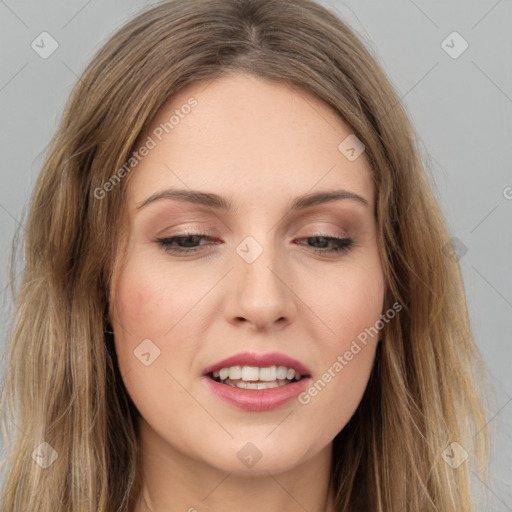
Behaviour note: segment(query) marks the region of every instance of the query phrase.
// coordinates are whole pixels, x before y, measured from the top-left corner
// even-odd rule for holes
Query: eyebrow
[[[138,210],[151,203],[160,199],[168,199],[181,201],[204,206],[215,209],[231,212],[237,211],[233,203],[228,199],[213,193],[204,192],[195,190],[177,189],[167,189],[162,191],[156,192],[143,201],[137,208]],[[305,194],[297,197],[291,202],[290,210],[299,210],[333,201],[351,199],[367,207],[369,206],[368,200],[359,195],[347,190],[341,189],[337,190]]]

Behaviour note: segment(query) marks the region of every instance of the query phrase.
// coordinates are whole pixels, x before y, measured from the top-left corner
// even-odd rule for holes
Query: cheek
[[[167,258],[142,250],[133,250],[119,274],[112,302],[112,317],[114,321],[115,344],[123,374],[129,374],[131,379],[143,374],[144,368],[136,357],[139,351],[146,350],[145,346],[154,347],[150,343],[140,344],[145,340],[149,340],[157,347],[153,349],[158,356],[149,368],[166,368],[174,375],[182,375],[197,348],[203,323],[199,321],[198,304],[212,285],[203,279],[194,281],[193,276],[178,265],[170,266]]]
[[[114,320],[114,341],[120,369],[126,387],[134,403],[144,416],[151,416],[151,411],[163,411],[169,404],[165,401],[172,397],[185,409],[189,405],[183,391],[174,381],[170,375],[175,375],[181,383],[185,381],[181,372],[185,372],[195,347],[193,343],[182,343],[190,330],[189,318],[185,314],[191,303],[198,300],[194,296],[188,297],[185,279],[176,272],[171,272],[156,258],[149,258],[141,252],[135,253],[127,260],[118,277],[112,307]],[[145,353],[149,353],[148,359],[144,362]]]
[[[314,376],[309,388],[299,397],[299,401],[312,417],[324,417],[329,425],[325,432],[328,438],[335,436],[348,422],[357,408],[366,388],[373,364],[379,335],[378,328],[383,306],[384,290],[384,281],[379,261],[375,259],[340,271],[336,278],[328,280],[316,289],[315,295],[317,303],[314,308],[322,312],[322,321],[328,326],[331,335],[327,337],[318,336],[321,346],[322,360],[318,374]]]
[[[140,253],[133,256],[125,265],[118,279],[114,302],[114,309],[118,322],[134,337],[138,336],[160,338],[171,329],[178,318],[183,315],[183,311],[193,298],[188,297],[191,287],[184,282],[184,277],[176,272],[169,272],[169,267]]]
[[[130,375],[131,379],[145,368],[136,357],[137,351],[143,340],[150,340],[157,348],[147,342],[143,347],[147,346],[153,350],[155,355],[160,351],[157,359],[151,364],[151,368],[159,365],[166,355],[165,347],[162,342],[162,333],[169,331],[174,323],[174,316],[176,299],[173,294],[165,293],[168,288],[168,284],[160,272],[146,262],[142,255],[133,255],[125,264],[118,277],[112,303],[112,311],[115,345],[122,374]]]
[[[312,379],[308,388],[298,396],[299,403],[304,407],[305,417],[310,418],[322,418],[322,431],[316,442],[321,445],[331,441],[347,424],[358,407],[365,392],[374,362],[378,336],[372,337],[362,330],[364,337],[358,337],[344,336],[335,343],[328,346],[324,345],[323,363]],[[363,317],[357,321],[363,322]]]
[[[327,353],[332,349],[342,349],[344,346],[378,321],[382,312],[384,296],[384,280],[379,262],[372,261],[367,264],[351,265],[341,269],[339,273],[332,273],[320,283],[312,282],[308,285],[310,289],[307,293],[308,297],[312,299],[312,310],[318,313],[319,318],[328,329],[329,333],[327,337],[322,336],[318,338],[328,340],[324,348]]]

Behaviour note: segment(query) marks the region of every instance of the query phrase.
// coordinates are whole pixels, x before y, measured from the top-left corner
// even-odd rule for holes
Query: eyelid
[[[308,229],[306,233],[297,233],[294,235],[289,237],[290,241],[296,239],[316,237],[337,238],[351,238],[352,236],[348,231],[344,230],[340,233],[324,228],[311,228],[313,229]],[[158,239],[198,235],[197,236],[205,235],[212,238],[218,238],[218,235],[213,230],[206,228],[201,228],[193,229],[186,228],[167,234],[158,235]]]
[[[309,233],[314,233],[312,236],[344,237],[349,237],[352,235],[350,227],[351,227],[349,223],[346,222],[342,224],[346,227],[342,228],[339,222],[338,223],[328,222],[331,225],[328,227],[325,226],[326,223],[315,222],[313,223],[309,223],[305,226],[301,227],[300,231],[297,232],[293,237],[311,236]],[[306,230],[306,235],[301,233]]]
[[[321,236],[340,237],[349,237],[353,236],[353,229],[354,221],[351,216],[347,217],[331,212],[311,212],[311,214],[303,214],[282,226],[279,230],[280,234],[294,238],[300,236],[310,236],[309,232],[313,232],[315,236],[323,235]],[[226,237],[234,234],[232,229],[224,224],[217,227],[211,227],[217,223],[214,219],[206,219],[202,216],[197,221],[187,215],[188,219],[169,225],[158,234],[159,237],[176,236],[180,236],[183,234],[206,234],[210,236],[218,237],[225,236],[221,233],[225,232]],[[271,229],[275,229],[275,224]],[[324,227],[327,223],[328,227]]]
[[[357,245],[353,238],[345,237],[332,236],[320,234],[314,234],[304,237],[296,237],[292,241],[300,240],[323,239],[328,241],[328,243],[334,243],[336,247],[324,248],[312,248],[312,251],[326,257],[331,258],[340,257],[348,253]],[[172,254],[178,257],[193,254],[201,254],[205,250],[207,259],[211,257],[213,253],[207,251],[212,244],[201,244],[197,246],[189,248],[185,247],[170,247],[171,240],[177,240],[186,238],[195,237],[200,239],[213,241],[213,237],[206,234],[195,234],[190,232],[183,235],[173,235],[169,237],[157,239],[155,242],[160,245],[163,250]],[[306,244],[297,244],[301,246]],[[213,245],[219,244],[214,242]]]
[[[160,238],[179,236],[194,235],[199,235],[218,236],[218,232],[209,227],[205,225],[191,227],[188,225],[184,225],[184,227],[176,230],[173,229],[176,226],[168,227],[159,234],[157,236]],[[178,226],[182,226],[179,223]]]

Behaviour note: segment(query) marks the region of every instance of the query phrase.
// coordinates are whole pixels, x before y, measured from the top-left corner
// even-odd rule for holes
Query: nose
[[[228,321],[236,325],[246,324],[256,331],[262,331],[277,327],[282,328],[294,321],[296,313],[296,295],[293,289],[294,278],[291,270],[271,246],[271,242],[262,245],[264,251],[252,262],[247,261],[237,253],[234,254],[234,267],[230,275],[230,281],[228,285],[228,306],[226,311]]]

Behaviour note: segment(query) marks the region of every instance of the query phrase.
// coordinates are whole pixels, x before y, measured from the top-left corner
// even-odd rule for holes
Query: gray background
[[[494,392],[489,424],[494,433],[493,478],[489,484],[490,504],[484,508],[494,512],[512,511],[512,378],[510,370],[512,359],[512,341],[507,323],[512,316],[512,173],[511,169],[512,137],[512,4],[511,0],[447,1],[396,0],[384,2],[374,0],[324,1],[354,28],[380,62],[399,93],[417,131],[425,161],[460,258],[474,332],[488,368]],[[0,215],[0,280],[2,333],[0,343],[5,343],[5,329],[12,307],[8,288],[7,266],[11,240],[16,230],[23,234],[23,221],[27,201],[40,168],[45,148],[60,119],[64,105],[73,85],[91,57],[111,33],[149,2],[142,0],[69,0],[65,2],[25,0],[0,0],[0,150],[1,160]],[[58,42],[58,49],[44,60],[30,46],[44,30]],[[455,59],[445,51],[460,52],[463,41],[452,37],[443,42],[455,30],[470,46]]]

